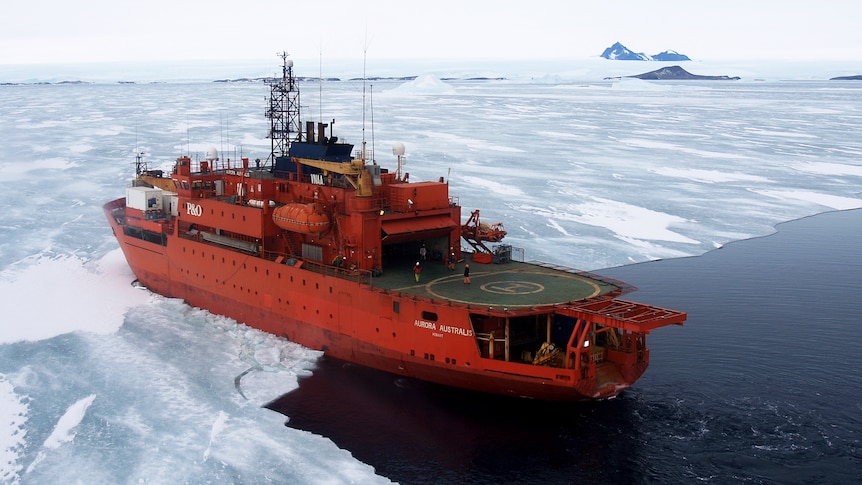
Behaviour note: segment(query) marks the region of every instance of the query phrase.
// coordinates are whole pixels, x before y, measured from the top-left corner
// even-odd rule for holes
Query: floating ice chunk
[[[211,448],[213,443],[219,434],[225,429],[228,416],[224,411],[219,411],[215,421],[211,429],[209,442],[206,449],[203,454],[203,460],[206,461],[208,460],[211,452]]]
[[[75,436],[74,430],[80,423],[83,419],[88,409],[95,399],[97,395],[91,395],[79,400],[68,408],[64,414],[58,421],[53,431],[45,441],[43,447],[34,460],[28,467],[26,473],[30,473],[34,468],[46,458],[45,450],[51,450],[56,449],[65,443],[71,442]]]
[[[97,395],[92,395],[81,399],[69,407],[62,417],[58,421],[52,433],[46,440],[43,446],[49,449],[54,449],[59,448],[62,444],[73,441],[75,435],[74,430],[82,420],[88,409],[95,399]]]

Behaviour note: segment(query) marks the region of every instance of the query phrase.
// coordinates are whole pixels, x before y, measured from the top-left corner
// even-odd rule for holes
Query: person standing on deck
[[[451,252],[448,258],[448,269],[453,272],[455,268],[455,264],[456,260],[454,252]]]
[[[469,263],[465,264],[464,275],[464,284],[469,284],[471,283],[470,276],[470,268]]]
[[[427,256],[427,250],[424,244],[423,243],[419,251],[420,255],[420,259],[421,261],[425,261]]]
[[[422,270],[422,267],[421,267],[419,262],[417,261],[413,269],[415,277],[415,281],[418,283],[420,280],[420,274]]]

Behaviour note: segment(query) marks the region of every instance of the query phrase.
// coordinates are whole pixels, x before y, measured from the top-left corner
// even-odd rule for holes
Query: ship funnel
[[[206,159],[209,161],[215,161],[219,160],[218,154],[218,150],[214,147],[210,147],[207,151]]]

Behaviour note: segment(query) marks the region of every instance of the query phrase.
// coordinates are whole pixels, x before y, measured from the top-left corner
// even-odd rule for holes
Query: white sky
[[[366,46],[370,59],[471,59],[584,58],[597,56],[617,40],[636,52],[654,54],[671,48],[696,60],[721,59],[862,59],[862,34],[857,24],[862,16],[862,2],[847,0],[714,0],[620,0],[608,2],[567,0],[438,0],[418,2],[407,0],[207,0],[4,0],[0,15],[0,64],[122,61],[270,59],[284,49],[297,58],[361,59]]]

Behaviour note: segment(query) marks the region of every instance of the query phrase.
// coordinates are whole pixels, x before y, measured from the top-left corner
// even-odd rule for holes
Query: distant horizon
[[[314,63],[316,66],[322,59],[324,64],[328,62],[343,63],[372,62],[495,62],[541,62],[580,61],[594,59],[632,63],[665,62],[652,59],[640,60],[605,59],[601,54],[607,49],[618,43],[635,53],[641,53],[651,56],[666,52],[672,52],[688,56],[691,60],[682,62],[850,62],[858,62],[862,67],[862,50],[850,49],[835,50],[819,53],[809,52],[804,55],[797,53],[786,53],[782,55],[745,55],[699,56],[690,52],[670,46],[656,51],[641,49],[625,43],[615,41],[605,46],[597,48],[595,54],[583,55],[534,56],[490,55],[468,57],[440,55],[432,56],[403,56],[395,57],[375,55],[373,51],[363,56],[361,50],[355,55],[327,55],[323,52],[316,52],[312,55],[297,55],[295,51],[287,50],[288,57],[296,62]],[[126,58],[83,60],[41,60],[5,62],[0,57],[0,67],[7,66],[87,65],[106,65],[138,62],[150,64],[155,63],[270,63],[280,65],[279,56],[286,50],[271,49],[272,53],[268,55],[260,55],[225,57],[196,57],[176,58],[172,57],[154,58]]]
[[[367,59],[290,58],[294,61],[296,75],[305,78],[337,78],[344,80],[366,77],[397,78],[430,74],[442,78],[474,78],[479,77],[517,79],[557,76],[564,80],[592,80],[618,76],[632,76],[670,65],[677,65],[694,74],[739,76],[745,79],[765,77],[779,79],[824,79],[862,74],[862,61],[819,59],[792,60],[782,59],[726,59],[677,61],[638,60],[609,60],[598,55],[590,57],[546,59]],[[281,59],[274,55],[270,59],[188,60],[66,62],[15,64],[0,64],[0,84],[60,83],[65,82],[105,83],[124,82],[137,83],[183,81],[209,81],[280,76]]]

